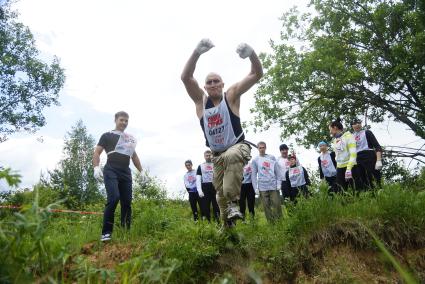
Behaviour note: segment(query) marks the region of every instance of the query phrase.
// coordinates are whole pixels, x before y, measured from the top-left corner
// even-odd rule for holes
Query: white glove
[[[244,59],[250,56],[251,56],[254,51],[252,47],[245,43],[241,43],[237,48],[236,52],[238,53],[240,57]]]
[[[346,170],[345,175],[345,179],[347,180],[352,179],[352,174],[351,170]]]
[[[96,180],[100,182],[103,181],[103,173],[100,167],[99,166],[95,166],[97,167],[94,167],[94,177]]]
[[[196,178],[196,185],[199,196],[202,198],[204,197],[204,194],[202,190],[202,179],[201,175],[197,175]]]
[[[255,195],[258,196],[259,196],[259,189],[257,189],[259,188],[255,189]]]
[[[376,164],[375,165],[375,170],[381,170],[383,166],[382,163],[382,161],[381,160],[377,160]]]
[[[204,193],[203,193],[202,189],[198,189],[198,194],[200,198],[203,198],[204,197]]]
[[[196,52],[200,55],[208,51],[212,48],[214,47],[214,45],[210,39],[205,38],[200,41],[195,49]]]

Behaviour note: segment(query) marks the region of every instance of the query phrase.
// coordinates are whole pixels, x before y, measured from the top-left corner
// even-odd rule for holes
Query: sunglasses
[[[221,81],[218,79],[214,79],[206,81],[207,86],[208,85],[212,85],[213,83],[216,84],[220,83]]]

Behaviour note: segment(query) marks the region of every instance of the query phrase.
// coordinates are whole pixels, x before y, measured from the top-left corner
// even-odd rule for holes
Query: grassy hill
[[[296,206],[286,206],[283,220],[273,225],[266,223],[263,212],[258,207],[256,218],[240,224],[232,231],[222,231],[217,224],[204,222],[193,223],[188,203],[181,201],[159,200],[138,200],[133,203],[133,221],[131,230],[127,232],[116,227],[112,242],[105,244],[99,242],[102,215],[77,215],[46,212],[37,206],[37,201],[25,206],[24,210],[14,213],[2,211],[0,227],[0,282],[5,283],[115,283],[341,283],[392,283],[409,282],[409,276],[412,283],[425,281],[425,193],[422,186],[409,189],[393,183],[376,192],[330,197],[322,190],[309,199],[301,199]],[[101,205],[92,210],[101,210]]]

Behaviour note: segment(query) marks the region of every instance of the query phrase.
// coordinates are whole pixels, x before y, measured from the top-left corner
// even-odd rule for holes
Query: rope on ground
[[[50,212],[59,213],[73,213],[85,215],[100,215],[104,214],[102,212],[84,211],[69,210],[61,209],[44,209]],[[19,210],[23,208],[22,206],[6,205],[0,205],[0,208],[11,209],[19,209]]]

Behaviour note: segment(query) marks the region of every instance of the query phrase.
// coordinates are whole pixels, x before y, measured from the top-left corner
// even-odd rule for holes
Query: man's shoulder
[[[270,154],[267,154],[267,155],[270,160],[277,161],[275,156]]]

